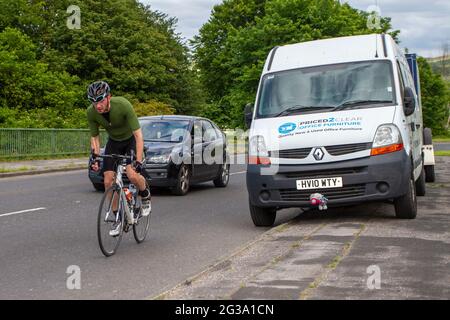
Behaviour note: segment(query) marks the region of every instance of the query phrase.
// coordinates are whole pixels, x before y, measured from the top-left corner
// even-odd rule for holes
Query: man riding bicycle
[[[143,159],[144,142],[142,133],[138,119],[130,102],[123,97],[112,97],[110,93],[110,87],[105,81],[97,81],[88,86],[87,93],[87,97],[92,103],[87,110],[87,117],[91,135],[91,149],[92,151],[90,165],[95,172],[100,170],[99,163],[96,159],[100,152],[100,145],[99,126],[103,127],[108,133],[108,140],[104,154],[130,155],[132,150],[136,157],[136,162],[127,161],[126,174],[131,183],[137,187],[142,200],[142,216],[148,216],[151,211],[151,195],[146,180],[141,174],[144,169],[142,165]],[[110,158],[105,158],[103,164],[103,170],[105,191],[113,185],[115,177],[115,161]],[[112,227],[110,231],[111,236],[118,236],[122,227],[119,219]],[[112,209],[117,215],[117,207]]]

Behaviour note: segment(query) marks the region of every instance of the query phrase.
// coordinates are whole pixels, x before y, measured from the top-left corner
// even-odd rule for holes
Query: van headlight
[[[265,141],[263,136],[258,135],[251,138],[249,142],[249,163],[251,164],[255,164],[270,165],[271,161],[270,163],[269,153],[266,146]]]
[[[381,125],[377,130],[373,143],[371,154],[373,156],[394,152],[398,151],[403,150],[403,143],[399,129],[395,125],[391,124],[387,124],[385,125]]]

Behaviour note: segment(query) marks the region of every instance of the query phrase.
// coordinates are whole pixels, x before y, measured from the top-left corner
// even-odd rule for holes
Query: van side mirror
[[[247,128],[250,128],[251,126],[252,121],[253,117],[254,105],[253,103],[248,103],[245,107],[244,112],[245,124]]]
[[[409,116],[413,114],[415,110],[416,106],[416,100],[415,98],[413,89],[410,87],[405,87],[404,90],[404,112],[406,116]]]

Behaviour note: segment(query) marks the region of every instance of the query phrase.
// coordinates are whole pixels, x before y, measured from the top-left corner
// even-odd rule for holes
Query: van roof
[[[363,61],[379,59],[389,59],[395,57],[398,53],[398,48],[390,35],[370,34],[372,35],[364,35],[344,37],[312,41],[289,45],[274,48],[270,53],[264,69],[264,73],[307,67],[356,61]]]

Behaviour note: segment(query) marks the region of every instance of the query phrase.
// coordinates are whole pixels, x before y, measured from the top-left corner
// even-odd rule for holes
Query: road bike
[[[99,245],[102,252],[107,258],[115,254],[123,236],[123,232],[127,233],[132,229],[135,240],[139,245],[146,239],[149,228],[151,214],[145,217],[142,214],[142,202],[141,198],[138,194],[138,189],[132,184],[125,186],[122,179],[126,171],[127,161],[133,162],[134,158],[133,152],[131,156],[115,155],[101,155],[97,158],[112,158],[116,164],[115,177],[113,185],[105,191],[99,209],[97,230]],[[117,222],[121,222],[121,227],[118,235],[112,237],[109,233],[113,227]]]

